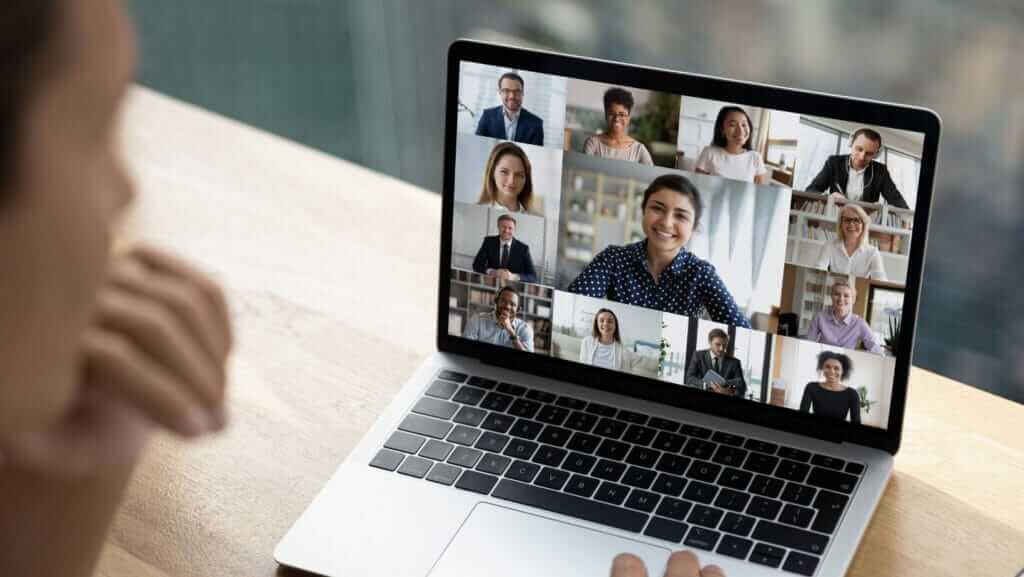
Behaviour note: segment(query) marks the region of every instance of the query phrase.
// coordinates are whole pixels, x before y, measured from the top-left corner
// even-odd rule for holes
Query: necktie
[[[508,268],[509,252],[509,244],[503,244],[502,249],[500,267],[503,268]]]
[[[720,373],[719,357],[715,357],[713,363],[713,365],[715,372]]]

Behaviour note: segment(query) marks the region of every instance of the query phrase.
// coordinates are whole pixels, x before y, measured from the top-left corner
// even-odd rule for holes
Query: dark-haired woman
[[[810,411],[817,415],[842,420],[849,420],[854,424],[860,424],[860,397],[856,390],[844,384],[852,374],[852,361],[847,355],[824,350],[817,356],[817,369],[825,380],[818,382],[810,382],[805,387],[800,406],[800,411],[805,412]]]
[[[714,321],[749,328],[749,322],[743,315],[712,264],[699,258],[684,248],[700,220],[702,205],[699,192],[692,182],[680,175],[668,174],[656,178],[645,191],[642,203],[642,226],[646,239],[623,246],[610,246],[601,251],[568,287],[570,292],[687,316],[706,316]]]
[[[769,184],[770,175],[759,153],[752,149],[751,140],[752,124],[748,114],[741,108],[734,106],[725,106],[718,113],[714,127],[714,134],[711,145],[704,148],[698,156],[695,169],[699,173],[713,175],[760,184]]]
[[[627,134],[634,102],[632,94],[627,90],[615,87],[607,90],[604,95],[604,107],[606,126],[606,131],[602,134],[589,137],[584,144],[584,150],[586,154],[615,159],[636,162],[648,165],[653,165],[652,157],[644,145]]]
[[[644,369],[651,372],[658,371],[658,360],[635,353],[624,346],[621,341],[618,318],[612,310],[602,307],[593,318],[592,334],[584,338],[581,344],[579,362],[615,370],[633,372],[639,369]]]

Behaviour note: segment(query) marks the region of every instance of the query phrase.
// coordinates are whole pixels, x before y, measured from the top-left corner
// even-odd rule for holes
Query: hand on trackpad
[[[485,503],[476,506],[430,572],[429,577],[513,577],[545,575],[557,575],[561,577],[603,577],[610,574],[613,559],[620,553],[628,552],[642,560],[653,576],[662,576],[671,553],[669,549],[583,527]],[[645,574],[625,564],[614,577],[639,577]]]

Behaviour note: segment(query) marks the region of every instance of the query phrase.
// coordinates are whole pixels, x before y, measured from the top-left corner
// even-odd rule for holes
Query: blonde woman
[[[815,267],[834,272],[879,280],[887,280],[881,253],[877,248],[869,244],[870,220],[867,214],[859,205],[847,204],[840,210],[837,226],[837,238],[823,246]]]
[[[511,142],[501,142],[493,148],[486,164],[481,193],[478,204],[506,210],[515,213],[532,213],[533,193],[531,164],[526,154],[521,147]]]

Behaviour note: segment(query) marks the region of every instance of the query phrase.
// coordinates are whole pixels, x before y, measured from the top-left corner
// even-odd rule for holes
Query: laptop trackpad
[[[598,577],[609,574],[612,560],[618,553],[629,552],[643,559],[650,575],[663,575],[671,550],[567,523],[486,503],[481,503],[476,506],[430,572],[429,577],[500,577],[550,575],[565,577]]]

